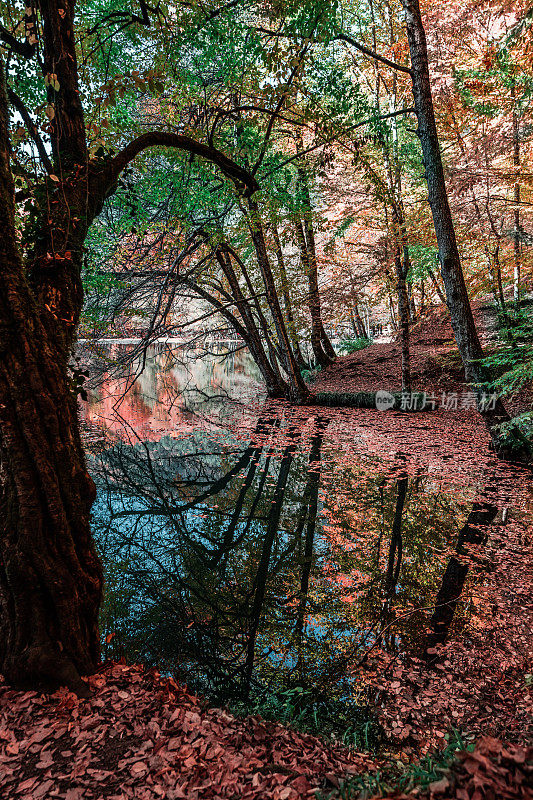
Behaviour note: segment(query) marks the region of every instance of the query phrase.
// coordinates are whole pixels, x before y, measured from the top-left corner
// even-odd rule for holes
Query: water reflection
[[[344,462],[337,443],[328,436],[328,418],[314,413],[301,425],[276,413],[260,420],[246,441],[234,431],[197,426],[193,432],[181,431],[181,438],[164,437],[158,441],[119,442],[96,457],[91,467],[99,488],[94,525],[106,565],[107,589],[103,618],[107,655],[143,661],[177,673],[194,689],[217,699],[247,698],[251,692],[280,691],[295,685],[320,696],[339,699],[356,696],[361,690],[359,672],[368,652],[378,645],[391,654],[421,653],[427,644],[427,628],[438,594],[440,609],[445,604],[449,615],[433,623],[439,634],[460,628],[465,616],[456,613],[458,581],[450,578],[450,563],[465,542],[476,520],[467,495],[445,493],[431,475],[387,472],[375,459]]]
[[[92,376],[89,384],[91,403],[83,408],[84,421],[106,428],[112,435],[123,436],[125,427],[143,439],[157,440],[168,431],[193,432],[197,424],[197,416],[210,417],[217,423],[239,414],[243,406],[266,396],[259,372],[247,350],[220,342],[204,347],[179,347],[163,344],[151,345],[145,352],[131,345],[115,344],[82,353],[84,363],[88,365]]]
[[[459,533],[457,540],[456,553],[450,557],[436,599],[435,609],[430,621],[431,630],[428,634],[426,643],[425,656],[432,656],[435,645],[445,643],[456,610],[457,604],[462,595],[469,568],[468,563],[460,558],[468,555],[467,544],[484,544],[488,537],[488,533],[498,514],[498,506],[485,501],[474,502],[474,503],[465,523]]]

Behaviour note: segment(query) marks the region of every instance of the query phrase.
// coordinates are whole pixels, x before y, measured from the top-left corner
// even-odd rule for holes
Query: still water
[[[407,653],[425,659],[429,647],[467,632],[476,585],[484,579],[482,552],[490,533],[518,514],[531,522],[530,510],[514,510],[502,477],[475,466],[468,457],[451,465],[456,444],[434,446],[439,433],[423,415],[409,423],[379,412],[299,408],[266,401],[259,377],[247,352],[228,353],[219,345],[216,352],[173,350],[160,346],[128,366],[115,365],[125,349],[108,350],[84,411],[87,422],[105,435],[89,456],[98,488],[93,524],[104,563],[107,582],[102,621],[105,656],[147,663],[176,674],[194,690],[220,702],[300,692],[307,702],[364,703],[369,699],[361,677],[368,653],[378,648],[398,659]]]

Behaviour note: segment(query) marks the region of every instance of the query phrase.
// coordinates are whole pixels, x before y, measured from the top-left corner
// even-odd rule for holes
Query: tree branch
[[[345,34],[338,34],[334,39],[342,41],[350,45],[369,57],[382,63],[392,69],[402,72],[411,76],[412,72],[410,68],[398,64],[385,57],[380,55],[364,45],[358,42],[351,37]]]
[[[412,106],[405,109],[402,109],[372,118],[367,119],[348,127],[341,135],[345,135],[356,129],[376,120],[383,120],[409,113],[414,113],[415,110]],[[273,168],[263,175],[264,179],[288,164],[299,159],[303,156],[318,149],[328,142],[321,141],[321,142],[293,155]]]
[[[182,150],[197,155],[218,167],[224,175],[230,179],[239,191],[244,191],[244,196],[249,197],[260,188],[255,178],[246,170],[217,149],[204,144],[186,136],[169,132],[159,132],[155,131],[141,135],[130,143],[109,162],[112,180],[116,180],[124,168],[139,154],[146,149],[158,146]]]
[[[30,44],[26,39],[23,43],[10,33],[4,26],[0,25],[0,41],[3,41],[11,50],[11,51],[24,58],[30,58],[35,54],[36,44]]]
[[[38,133],[36,125],[32,121],[30,114],[28,110],[21,99],[12,89],[8,87],[8,98],[10,103],[19,113],[35,145],[44,168],[50,174],[54,172],[53,166],[42,140]]]

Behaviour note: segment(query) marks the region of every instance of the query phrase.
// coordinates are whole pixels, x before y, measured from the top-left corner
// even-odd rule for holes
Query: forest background
[[[2,430],[2,540],[0,662],[8,680],[61,682],[84,692],[79,676],[93,670],[99,654],[97,619],[103,581],[89,527],[94,486],[86,468],[76,406],[82,376],[71,357],[79,326],[94,337],[122,330],[133,317],[142,320],[144,342],[183,328],[184,309],[200,322],[216,313],[247,345],[263,376],[269,395],[301,403],[317,402],[304,376],[310,366],[326,367],[337,358],[330,335],[335,326],[347,322],[363,340],[371,334],[360,310],[386,306],[402,340],[401,389],[410,390],[409,327],[428,305],[446,300],[460,356],[480,398],[492,384],[491,365],[499,363],[499,388],[515,390],[532,379],[533,361],[524,340],[531,276],[531,11],[525,3],[420,5],[416,2],[318,3],[134,4],[41,0],[37,4],[4,3],[0,30],[5,76],[1,110],[2,238],[0,403]],[[485,359],[468,297],[492,296],[509,335],[507,347]],[[528,439],[500,402],[490,412],[479,403],[496,448],[528,458]],[[501,445],[503,423],[516,438]]]

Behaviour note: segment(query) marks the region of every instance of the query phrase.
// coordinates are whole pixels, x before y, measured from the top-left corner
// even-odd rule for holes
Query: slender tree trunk
[[[262,310],[261,305],[245,264],[231,248],[224,248],[224,257],[229,270],[233,275],[238,287],[238,281],[234,272],[231,258],[233,257],[240,267],[248,290],[250,294],[251,304],[255,311],[263,338],[267,345],[270,362],[273,370],[280,380],[282,380],[278,360],[278,355],[269,328],[267,320]],[[253,321],[253,314],[251,314],[252,319]]]
[[[404,9],[411,60],[411,72],[414,100],[418,123],[418,134],[421,143],[430,204],[439,251],[440,262],[452,327],[468,381],[475,384],[479,410],[485,421],[495,448],[501,455],[508,455],[503,452],[497,427],[499,423],[508,421],[509,417],[501,401],[497,401],[494,409],[483,406],[482,398],[489,376],[480,362],[484,355],[475,324],[462,269],[446,187],[434,112],[428,64],[427,46],[418,0],[401,0]]]
[[[308,367],[302,354],[298,337],[293,311],[288,280],[282,247],[276,223],[273,219],[272,224],[272,230],[274,239],[276,256],[279,270],[282,289],[282,294],[287,322],[287,326],[294,351],[296,360],[300,369],[304,369]]]
[[[312,317],[316,329],[320,338],[320,342],[325,354],[331,362],[337,357],[328,335],[325,330],[323,323],[318,278],[318,274],[316,248],[313,228],[311,219],[304,217],[304,224],[305,238],[307,246],[309,269],[308,277],[309,293],[309,301]]]
[[[410,282],[406,281],[407,290],[408,296],[409,310],[410,322],[413,323],[416,321],[417,313],[416,308],[416,304],[412,285]]]
[[[391,535],[388,559],[386,582],[388,594],[394,593],[398,582],[401,568],[403,549],[402,528],[403,514],[408,485],[408,477],[400,477],[397,482],[397,497]]]
[[[287,390],[287,386],[281,377],[278,370],[272,365],[265,352],[261,338],[247,300],[242,293],[236,276],[230,261],[225,258],[225,254],[217,250],[216,257],[229,284],[232,295],[247,333],[246,341],[251,353],[259,368],[265,380],[269,397],[282,397]]]
[[[311,442],[309,457],[307,483],[304,493],[302,523],[306,522],[306,532],[305,536],[300,584],[300,593],[294,632],[298,656],[296,666],[300,679],[304,678],[303,670],[304,664],[302,643],[309,592],[310,579],[313,562],[313,553],[318,506],[318,494],[321,470],[321,451],[323,432],[328,423],[317,417],[314,421],[316,426]]]
[[[446,298],[438,282],[438,280],[432,269],[428,267],[427,270],[429,277],[439,299],[446,306]]]
[[[268,521],[263,541],[256,575],[254,581],[254,593],[250,615],[246,658],[244,668],[244,680],[243,693],[246,698],[249,694],[253,673],[255,657],[255,646],[265,599],[272,551],[278,530],[284,501],[287,484],[299,436],[296,428],[291,428],[288,433],[289,443],[286,447],[282,456],[272,502],[272,507],[268,517]]]
[[[391,294],[389,294],[389,310],[391,325],[394,331],[398,330],[398,324],[394,307],[393,299]]]
[[[514,267],[513,296],[516,307],[518,308],[520,304],[521,280],[521,254],[520,231],[520,208],[521,192],[518,171],[520,167],[520,148],[518,112],[516,100],[516,90],[514,78],[511,88],[511,96],[513,101],[512,118],[513,140],[513,164],[517,171],[517,178],[514,185],[514,241],[513,245],[514,255]]]
[[[298,233],[299,238],[303,236],[303,244],[306,254],[305,264],[307,269],[309,292],[309,305],[312,328],[312,340],[318,341],[316,356],[320,353],[320,357],[330,363],[336,358],[336,353],[326,332],[323,325],[318,280],[318,271],[315,240],[313,226],[313,219],[308,177],[303,155],[301,155],[298,164],[298,185],[303,205],[303,211],[301,225],[301,229]],[[303,153],[303,144],[301,134],[298,133],[296,142],[297,152]],[[328,366],[325,362],[322,366]]]
[[[250,230],[266,291],[267,300],[277,333],[279,346],[284,362],[284,367],[288,377],[290,399],[296,402],[304,402],[310,399],[311,395],[302,377],[293,352],[285,324],[270,264],[259,208],[256,201],[250,196],[248,203],[250,212],[249,217]]]
[[[427,634],[425,643],[424,656],[429,657],[427,650],[445,642],[454,616],[457,604],[461,596],[469,568],[459,557],[465,553],[464,545],[468,543],[480,544],[487,540],[487,532],[477,526],[490,526],[494,521],[498,512],[498,507],[484,501],[474,503],[471,511],[463,527],[459,533],[456,551],[457,555],[452,556],[448,562],[436,600],[435,609],[430,621],[431,632]]]
[[[308,304],[311,320],[311,346],[317,363],[322,367],[326,367],[330,365],[332,361],[330,357],[325,352],[321,335],[320,304],[317,305],[318,293],[312,289],[313,281],[310,277],[311,270],[310,261],[305,234],[304,227],[301,219],[296,219],[295,224],[296,237],[299,245],[302,268],[308,279]]]
[[[401,344],[402,359],[401,363],[402,385],[402,391],[407,392],[411,392],[410,357],[410,339],[409,306],[406,280],[405,263],[402,261],[400,249],[398,247],[395,259],[395,266],[397,277],[398,309]]]
[[[353,306],[352,312],[355,323],[357,337],[361,338],[366,339],[370,338],[359,312],[359,306],[357,300],[355,300]]]
[[[492,257],[497,290],[498,294],[498,298],[504,318],[508,319],[502,280],[501,267],[499,259],[499,244],[497,244]]]
[[[75,292],[47,309],[38,304],[23,271],[14,228],[13,185],[9,164],[8,116],[3,70],[0,66],[0,433],[0,671],[10,683],[21,686],[51,688],[65,685],[84,696],[89,692],[79,676],[93,671],[99,662],[98,614],[102,588],[102,572],[90,533],[90,511],[96,489],[88,474],[78,429],[77,401],[68,383],[65,345],[68,336],[62,336],[54,313],[60,304],[78,315],[79,293]]]

